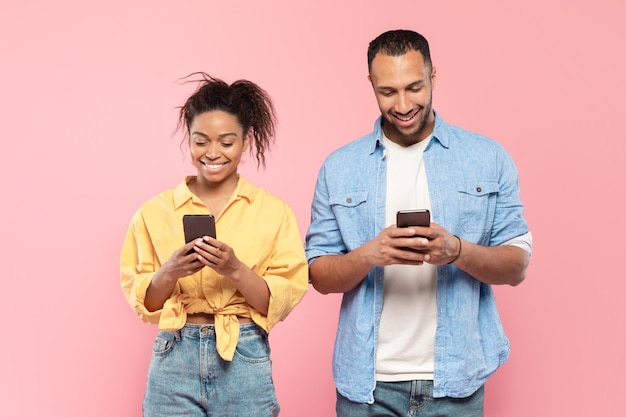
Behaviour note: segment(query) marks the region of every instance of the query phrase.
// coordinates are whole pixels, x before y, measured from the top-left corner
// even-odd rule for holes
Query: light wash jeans
[[[205,417],[276,417],[279,413],[279,406],[274,389],[267,333],[254,323],[240,324],[240,339],[232,362],[224,361],[218,354],[216,350],[214,325],[187,324],[180,331],[170,332],[159,332],[154,342],[143,406],[143,416],[148,417],[168,416]]]
[[[336,411],[338,417],[455,417],[483,417],[484,386],[469,397],[460,399],[447,397],[441,398],[432,398],[433,381],[423,381],[389,382],[377,382],[374,392],[375,403],[371,404],[356,403],[349,400],[337,393]]]

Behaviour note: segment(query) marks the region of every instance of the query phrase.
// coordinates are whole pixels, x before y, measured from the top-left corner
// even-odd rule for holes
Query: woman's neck
[[[218,217],[225,207],[237,187],[239,177],[237,176],[232,180],[216,184],[212,183],[205,184],[205,183],[198,181],[198,178],[193,182],[189,184],[190,191],[200,199],[207,207],[211,213]]]

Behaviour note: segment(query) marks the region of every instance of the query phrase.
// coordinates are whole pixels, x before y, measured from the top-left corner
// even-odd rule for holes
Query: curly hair
[[[367,53],[368,63],[368,68],[371,72],[371,65],[373,60],[378,53],[383,53],[392,56],[398,56],[406,54],[410,50],[418,51],[422,54],[425,64],[432,67],[432,64],[428,42],[425,37],[418,33],[410,30],[392,30],[383,33],[370,42]]]
[[[188,140],[190,127],[195,117],[209,111],[223,111],[236,117],[245,135],[252,127],[250,154],[256,159],[257,167],[261,166],[265,167],[265,152],[269,151],[275,139],[277,121],[275,107],[269,94],[263,89],[253,82],[241,79],[229,84],[220,79],[215,78],[204,72],[195,72],[181,79],[185,83],[193,82],[198,83],[198,87],[180,108],[178,122],[175,132],[185,128],[186,130],[181,144]]]

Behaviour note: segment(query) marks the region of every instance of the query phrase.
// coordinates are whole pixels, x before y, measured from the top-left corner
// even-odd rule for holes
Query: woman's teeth
[[[222,164],[211,164],[205,163],[205,166],[210,169],[218,169],[222,167],[224,165]]]

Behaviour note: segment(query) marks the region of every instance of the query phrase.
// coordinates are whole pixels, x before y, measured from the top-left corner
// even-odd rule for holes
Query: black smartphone
[[[183,215],[183,222],[185,241],[187,243],[204,236],[210,236],[216,239],[215,217],[210,214],[196,214],[192,215]],[[188,253],[194,253],[193,249]]]
[[[426,227],[430,227],[430,213],[428,209],[417,209],[415,210],[401,210],[397,212],[397,219],[396,223],[398,227],[421,226]]]

